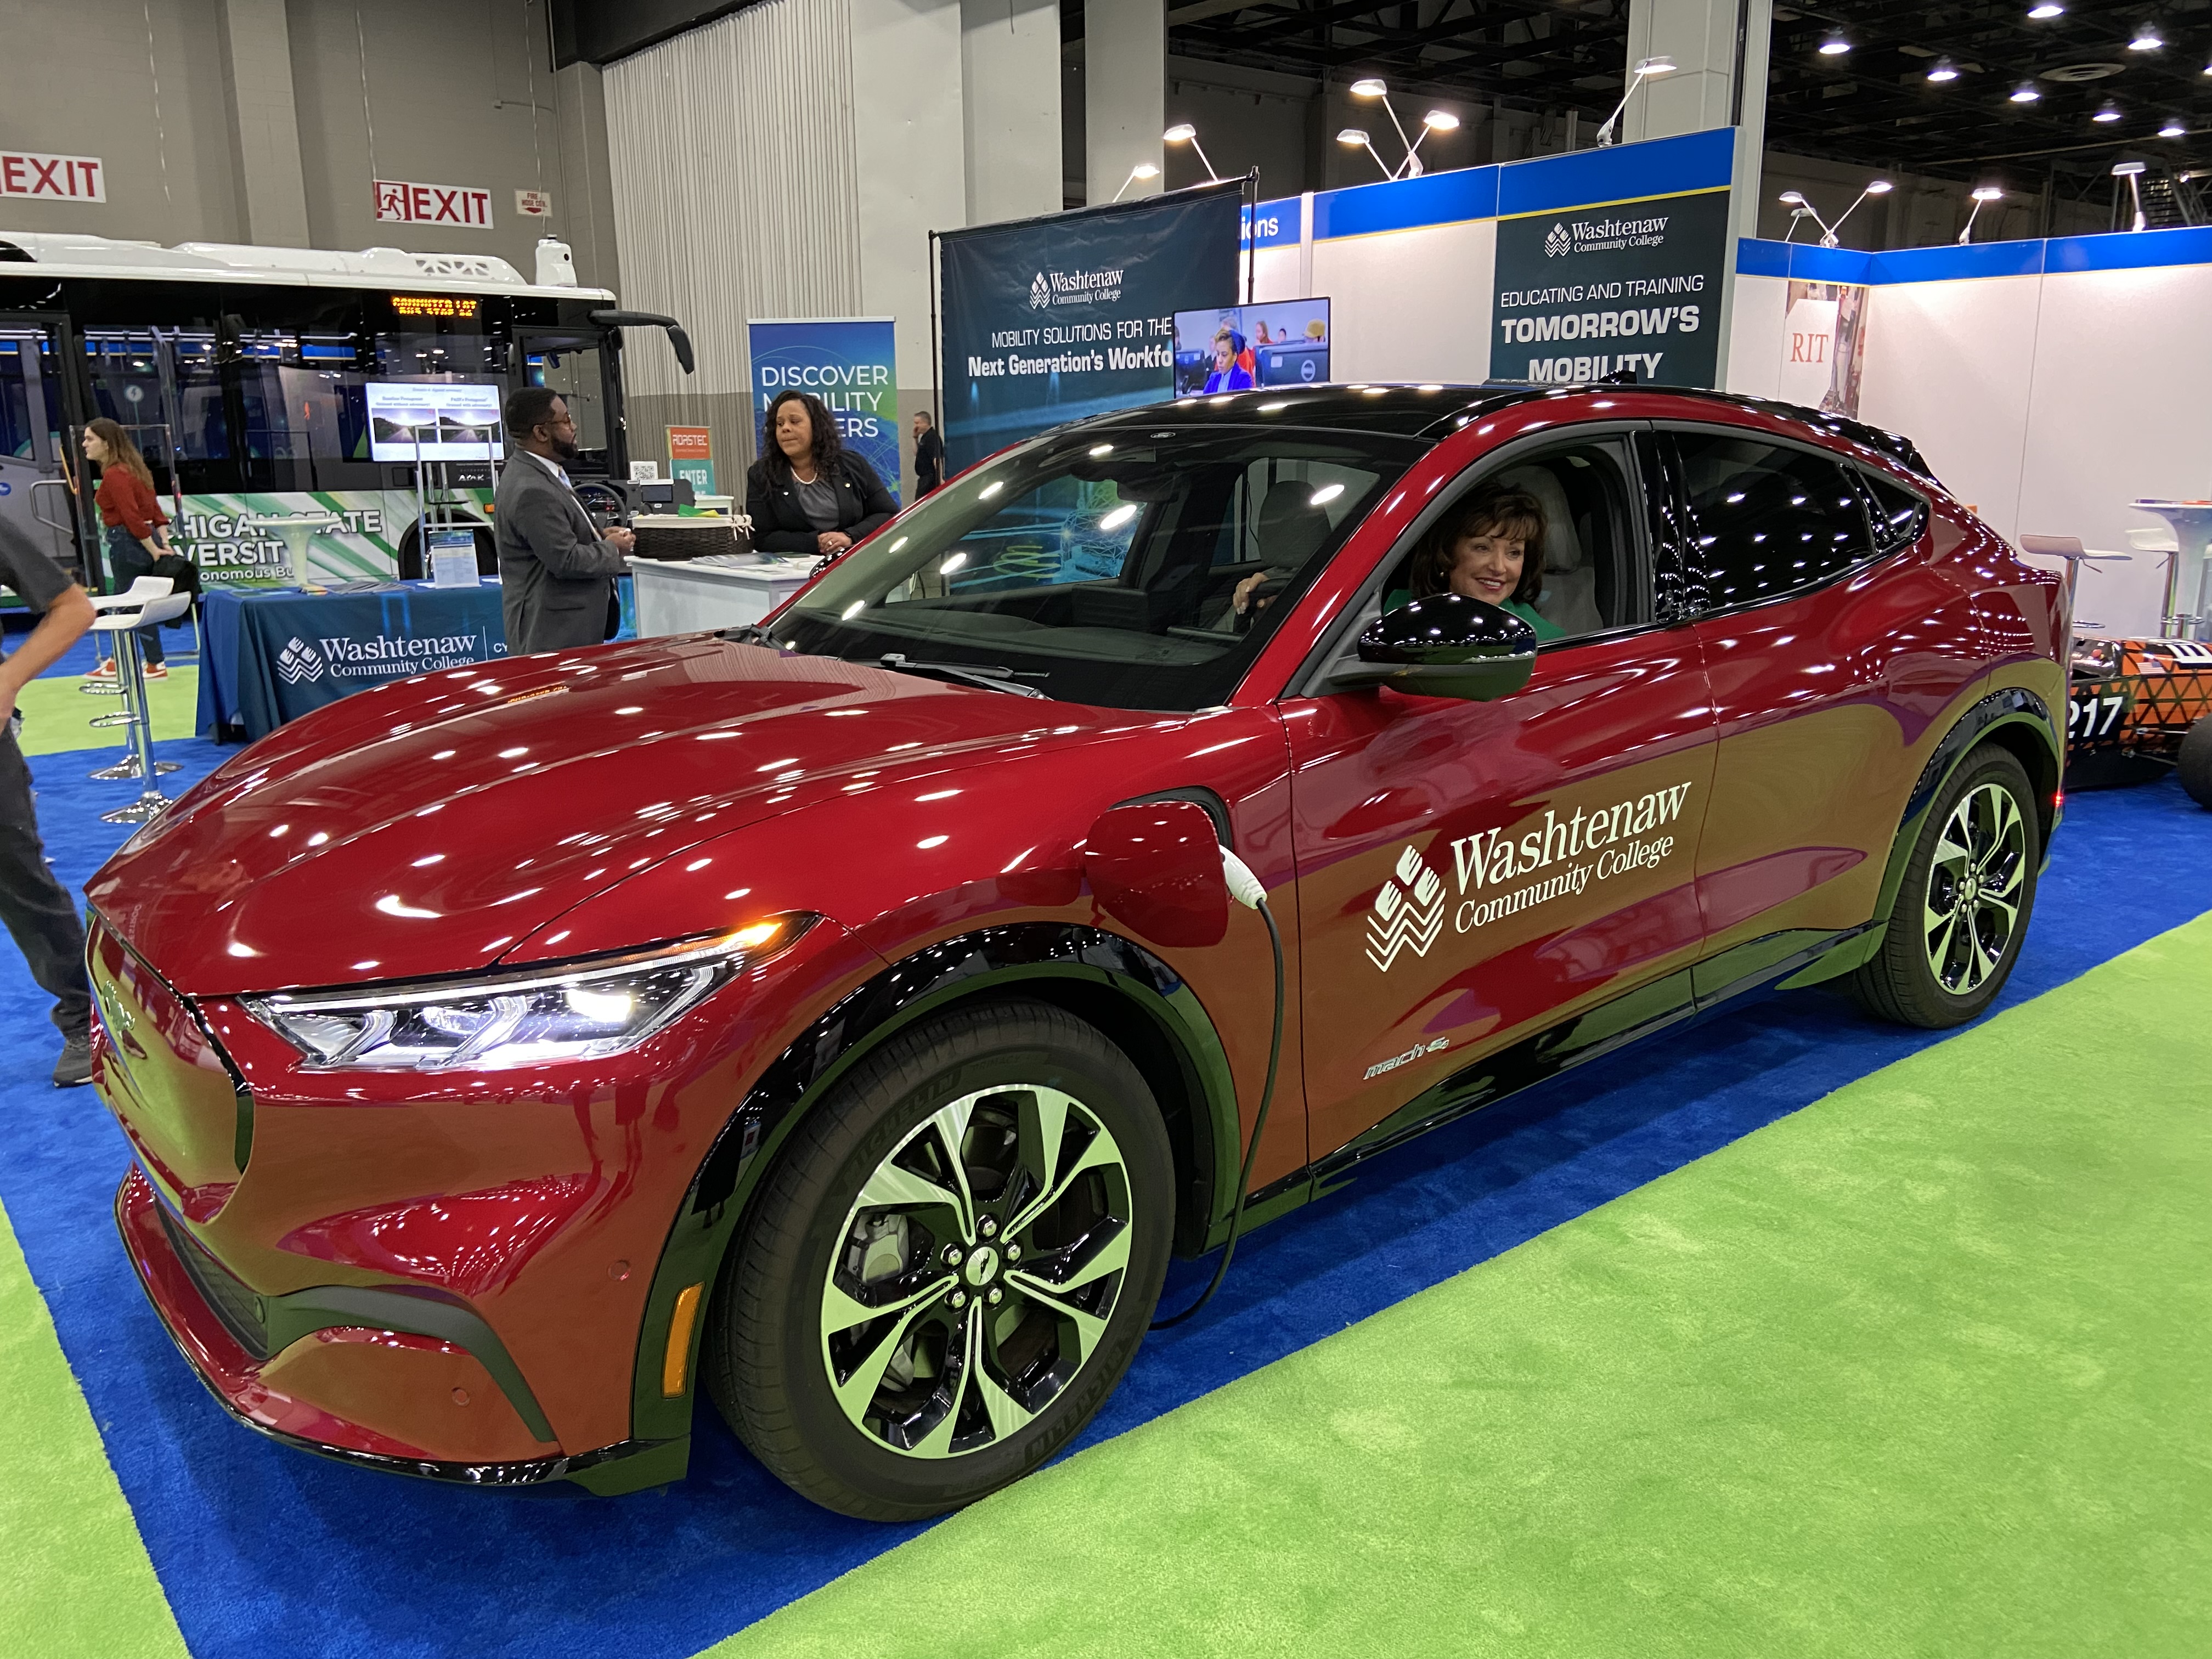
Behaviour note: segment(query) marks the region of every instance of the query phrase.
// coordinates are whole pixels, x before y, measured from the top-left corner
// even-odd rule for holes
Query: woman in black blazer
[[[763,419],[760,459],[748,471],[747,511],[752,520],[752,545],[758,550],[788,554],[836,556],[882,526],[897,511],[897,502],[865,459],[842,448],[836,418],[816,396],[788,389],[774,398]]]

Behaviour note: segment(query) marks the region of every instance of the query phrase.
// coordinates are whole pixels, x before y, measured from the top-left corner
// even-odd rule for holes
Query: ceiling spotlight
[[[2129,43],[2129,50],[2139,52],[2148,52],[2161,49],[2165,44],[2161,33],[2154,22],[2146,20],[2136,27]]]
[[[1927,73],[1926,79],[1931,82],[1944,83],[1959,78],[1960,71],[1948,58],[1941,58]]]
[[[1818,49],[1819,54],[1833,57],[1847,53],[1851,50],[1851,44],[1838,32],[1832,32],[1822,41]]]
[[[2039,100],[2041,95],[2039,90],[2031,82],[2021,82],[2009,95],[2009,100],[2017,103],[2031,103]]]
[[[1442,110],[1433,109],[1425,113],[1422,118],[1425,126],[1436,131],[1447,131],[1457,129],[1461,125],[1460,118],[1455,115]]]
[[[2094,121],[2102,124],[2115,123],[2122,118],[2122,112],[2118,105],[2107,100],[2095,112],[2092,118]]]
[[[2063,15],[2066,8],[2056,0],[2039,0],[2039,3],[2031,6],[2027,14],[2029,19],[2036,21],[2045,21]]]
[[[2179,116],[2169,116],[2159,130],[2159,137],[2170,139],[2178,138],[2186,136],[2188,129]]]
[[[1381,97],[1387,92],[1386,82],[1378,77],[1369,76],[1352,82],[1348,89],[1352,95],[1364,98]]]

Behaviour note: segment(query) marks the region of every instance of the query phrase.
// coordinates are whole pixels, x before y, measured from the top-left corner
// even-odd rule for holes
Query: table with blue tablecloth
[[[204,596],[198,730],[204,737],[258,738],[283,723],[352,693],[423,672],[463,666],[506,653],[499,586],[438,588],[424,583],[394,583],[374,592],[311,594],[294,588],[245,593],[210,591]]]

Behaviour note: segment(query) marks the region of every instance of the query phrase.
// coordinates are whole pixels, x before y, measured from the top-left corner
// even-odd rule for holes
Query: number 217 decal
[[[2110,737],[2116,732],[2124,715],[2128,699],[2124,692],[2077,696],[2069,699],[2068,732],[2069,741],[2081,742],[2094,741]]]

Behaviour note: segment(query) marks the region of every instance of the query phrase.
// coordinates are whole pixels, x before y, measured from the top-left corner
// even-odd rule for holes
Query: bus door
[[[517,386],[542,386],[562,395],[576,424],[579,454],[571,473],[621,479],[627,478],[627,454],[619,418],[609,418],[617,404],[609,383],[612,354],[606,349],[607,336],[599,331],[518,328],[515,337],[520,368]]]
[[[66,451],[77,422],[71,417],[65,324],[51,316],[0,313],[0,533],[16,544],[33,546],[69,571],[79,567],[79,514],[69,480],[82,474],[82,459]]]

